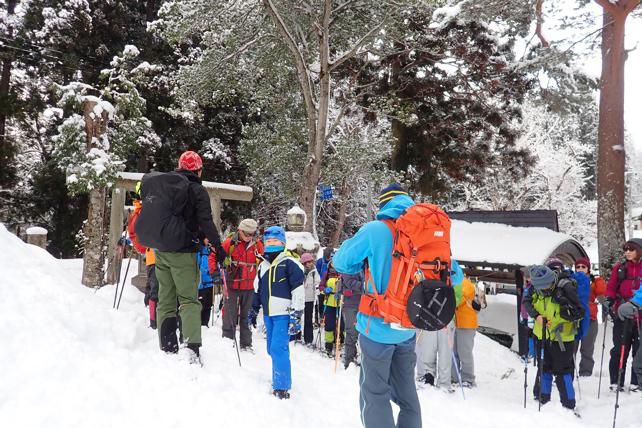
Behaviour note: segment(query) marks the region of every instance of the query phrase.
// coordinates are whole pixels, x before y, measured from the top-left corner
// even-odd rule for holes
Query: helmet
[[[190,171],[197,171],[202,169],[203,165],[201,157],[195,152],[191,151],[187,151],[182,153],[179,159],[178,168]]]
[[[303,264],[310,262],[314,262],[314,257],[309,253],[305,253],[301,256],[300,261]]]

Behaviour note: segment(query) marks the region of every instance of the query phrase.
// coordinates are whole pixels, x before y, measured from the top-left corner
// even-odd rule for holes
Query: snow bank
[[[25,244],[0,225],[0,304],[3,321],[0,331],[2,379],[0,383],[0,421],[2,426],[21,427],[161,427],[225,426],[263,428],[303,427],[318,424],[326,428],[360,427],[358,403],[358,370],[353,368],[333,374],[334,362],[302,346],[292,346],[293,386],[291,401],[279,401],[270,395],[271,364],[260,333],[254,332],[255,355],[241,353],[243,368],[239,367],[230,341],[221,338],[220,322],[203,332],[203,369],[189,365],[178,356],[162,354],[158,349],[155,332],[147,328],[147,312],[142,303],[142,296],[132,285],[127,285],[120,311],[111,310],[114,288],[109,286],[95,292],[80,285],[81,260],[56,260],[42,249]],[[514,427],[517,420],[521,428],[552,426],[579,428],[610,426],[614,397],[604,390],[601,401],[596,400],[597,378],[582,378],[582,399],[579,406],[585,416],[581,421],[562,409],[556,396],[539,414],[529,391],[528,409],[522,409],[523,389],[523,368],[513,353],[478,334],[475,348],[478,388],[466,392],[465,403],[460,392],[448,395],[433,389],[419,390],[424,425],[431,427]],[[621,394],[618,427],[640,427],[640,395]],[[534,369],[529,367],[529,385],[533,381]]]

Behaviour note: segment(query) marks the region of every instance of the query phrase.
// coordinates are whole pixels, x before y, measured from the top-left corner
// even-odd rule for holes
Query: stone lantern
[[[303,231],[304,227],[306,223],[306,215],[304,211],[296,203],[287,213],[287,225],[286,229],[289,231],[299,232]]]

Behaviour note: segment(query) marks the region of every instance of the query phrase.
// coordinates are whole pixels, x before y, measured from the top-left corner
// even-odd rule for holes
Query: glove
[[[343,293],[343,294],[345,297],[349,297],[353,296],[353,291],[351,290],[345,290]]]
[[[473,300],[471,306],[472,304],[472,308],[476,311],[480,311],[481,309],[482,308],[480,303],[479,303],[475,300]]]
[[[303,311],[291,311],[290,314],[290,321],[288,330],[288,334],[291,336],[298,334],[301,330],[301,318],[303,314]]]
[[[639,310],[638,306],[631,302],[627,302],[620,305],[618,309],[618,315],[621,320],[629,319],[633,319],[637,314]]]
[[[248,322],[252,327],[256,328],[257,326],[257,318],[259,310],[259,308],[252,308],[248,313]]]
[[[327,295],[332,294],[333,290],[331,287],[327,287],[322,291]]]
[[[606,299],[604,304],[604,308],[608,314],[610,314],[613,319],[615,319],[616,314],[614,312],[614,307],[615,299],[614,299],[610,297]]]

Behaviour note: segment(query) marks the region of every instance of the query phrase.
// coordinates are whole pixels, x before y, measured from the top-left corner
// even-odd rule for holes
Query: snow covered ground
[[[223,426],[263,428],[276,427],[359,427],[358,392],[358,368],[333,373],[334,362],[300,346],[292,347],[293,388],[291,401],[280,401],[270,395],[270,361],[265,351],[265,341],[255,332],[256,355],[241,353],[243,368],[239,367],[232,344],[220,338],[220,323],[203,331],[203,368],[188,365],[180,356],[162,354],[158,349],[155,332],[147,327],[147,312],[142,303],[142,295],[132,286],[127,286],[120,311],[112,310],[114,286],[109,286],[95,292],[80,285],[80,260],[57,260],[39,248],[25,244],[0,226],[0,312],[3,316],[0,332],[0,367],[3,373],[0,383],[0,427],[162,427]],[[420,389],[424,426],[433,427],[610,427],[613,415],[614,396],[608,392],[608,382],[603,380],[601,400],[597,400],[597,376],[582,379],[579,408],[583,416],[581,420],[562,409],[557,396],[539,412],[528,388],[527,408],[523,409],[523,367],[513,353],[478,334],[475,349],[477,365],[478,388],[466,391],[465,402],[460,391],[450,395],[431,389]],[[620,400],[618,427],[642,427],[642,394],[623,393]],[[531,365],[528,376],[531,385],[535,371]],[[515,370],[506,380],[500,378],[511,369]]]

